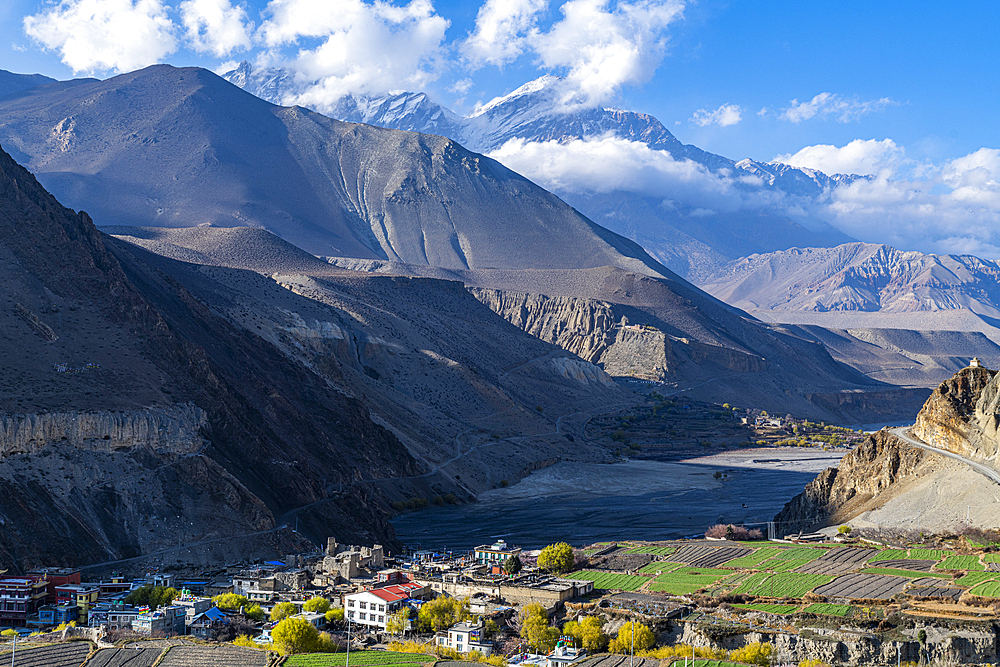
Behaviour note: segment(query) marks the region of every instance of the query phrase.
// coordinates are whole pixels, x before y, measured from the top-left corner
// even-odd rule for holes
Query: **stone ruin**
[[[382,545],[374,545],[370,547],[338,544],[335,537],[329,537],[322,565],[323,571],[329,575],[338,575],[341,579],[349,580],[359,576],[363,568],[378,569],[384,567],[384,551]]]

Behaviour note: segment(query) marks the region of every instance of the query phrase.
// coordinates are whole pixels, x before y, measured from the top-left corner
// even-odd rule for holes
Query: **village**
[[[594,544],[576,549],[563,542],[530,552],[500,540],[465,553],[414,551],[391,555],[380,546],[343,545],[330,538],[325,549],[265,562],[234,564],[210,573],[175,568],[129,579],[118,573],[90,582],[75,568],[35,568],[21,575],[0,574],[0,664],[105,667],[121,665],[369,665],[411,667],[434,663],[449,667],[482,663],[536,667],[624,667],[657,667],[678,661],[705,666],[746,665],[920,664],[944,659],[973,664],[995,662],[1000,585],[1000,553],[992,536],[958,536],[923,544],[886,544],[842,527],[834,535],[791,535],[768,541],[756,531],[721,525],[707,531],[708,538],[655,543],[631,542]]]

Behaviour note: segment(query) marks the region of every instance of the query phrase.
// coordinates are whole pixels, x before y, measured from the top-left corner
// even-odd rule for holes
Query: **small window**
[[[353,599],[349,599],[348,602],[348,607],[353,607],[355,606],[355,602]]]
[[[378,620],[378,622],[383,623],[384,621],[384,617],[383,615],[379,615]]]
[[[367,603],[364,601],[360,601],[359,604],[360,609],[366,609],[367,607]]]

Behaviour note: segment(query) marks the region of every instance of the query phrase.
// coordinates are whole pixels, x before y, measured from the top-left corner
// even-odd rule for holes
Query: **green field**
[[[903,549],[887,549],[880,551],[871,557],[868,562],[873,562],[889,560],[895,560],[908,559],[907,550]]]
[[[995,572],[975,571],[967,574],[954,582],[962,586],[974,586],[989,580],[1000,579],[1000,572]]]
[[[388,667],[399,665],[410,667],[417,664],[433,662],[438,658],[431,655],[385,651],[351,651],[350,656],[350,665],[360,667]],[[326,653],[303,654],[290,656],[284,664],[290,667],[344,667],[347,656],[346,652],[332,654]]]
[[[733,604],[733,608],[751,611],[759,611],[779,615],[788,615],[793,613],[799,609],[799,605],[773,604],[759,603],[757,604]]]
[[[729,661],[702,659],[696,659],[689,663],[693,667],[745,667],[744,663],[737,663]],[[674,659],[675,664],[683,659],[675,658]]]
[[[796,547],[785,549],[779,549],[775,557],[780,559],[791,560],[802,560],[810,562],[824,555],[828,550],[810,547]]]
[[[1000,581],[989,581],[979,584],[970,590],[970,594],[982,597],[995,598],[1000,597]]]
[[[791,573],[780,573],[776,574],[762,573],[756,573],[742,582],[733,593],[763,596],[800,598],[812,589],[832,581],[835,577],[826,575]]]
[[[759,565],[758,569],[776,572],[785,572],[790,571],[809,563],[816,559],[812,558],[788,559],[777,558],[773,558]]]
[[[979,557],[974,555],[956,555],[949,556],[935,566],[938,569],[960,570],[971,571],[981,571],[985,570],[985,566],[979,561]]]
[[[684,595],[696,592],[698,590],[709,586],[732,574],[731,570],[719,569],[682,567],[670,572],[662,574],[656,578],[650,587],[651,592],[664,592],[675,595]]]
[[[845,617],[851,614],[853,607],[849,605],[844,605],[824,603],[817,603],[809,605],[802,612],[821,615]]]
[[[950,575],[932,572],[923,572],[891,568],[873,567],[868,567],[861,570],[860,572],[868,574],[876,574],[907,577],[912,578],[932,577],[934,578],[949,579]]]
[[[638,572],[645,574],[656,574],[656,571],[665,572],[671,571],[681,566],[683,564],[663,561],[654,561],[641,568]]]
[[[581,570],[567,575],[567,578],[593,581],[595,589],[601,589],[605,590],[616,589],[620,589],[624,591],[635,591],[650,580],[643,576],[586,570]]]
[[[628,549],[625,553],[632,554],[649,554],[663,556],[669,555],[677,549],[673,547],[659,547],[648,545],[642,545]]]
[[[774,547],[764,547],[755,550],[753,553],[731,560],[721,565],[721,567],[734,569],[743,568],[751,568],[756,569],[760,563],[773,557],[782,550]]]
[[[953,554],[952,552],[944,550],[939,550],[918,548],[914,548],[910,550],[909,559],[922,560],[932,560],[939,561]]]

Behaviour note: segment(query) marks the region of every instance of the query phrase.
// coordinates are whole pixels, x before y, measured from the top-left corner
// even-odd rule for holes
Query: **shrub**
[[[733,661],[752,664],[767,667],[770,663],[770,659],[773,648],[770,643],[753,642],[739,649],[736,649],[730,652],[729,659]]]
[[[330,610],[330,603],[328,599],[318,596],[310,599],[304,603],[303,608],[304,611],[324,614]]]
[[[737,526],[730,524],[718,524],[707,529],[705,533],[706,537],[736,540],[763,540],[763,533],[758,529],[748,529],[742,526]]]
[[[843,535],[850,534],[852,530],[851,526],[847,525],[842,525],[838,527],[838,533]]]
[[[627,622],[620,629],[616,638],[610,642],[609,652],[627,654],[632,650],[641,651],[651,648],[655,642],[655,637],[653,633],[647,626],[633,622]],[[633,632],[634,634],[634,644],[633,641]]]
[[[236,638],[232,643],[236,646],[250,648],[258,648],[257,644],[254,642],[250,636],[246,634],[243,634],[236,637]]]

